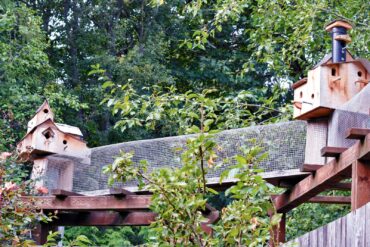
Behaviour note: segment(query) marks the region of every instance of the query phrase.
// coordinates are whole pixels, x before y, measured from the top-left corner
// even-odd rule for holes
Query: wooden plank
[[[369,202],[370,202],[370,166],[369,162],[359,161],[355,161],[352,166],[352,191],[351,196],[352,200],[351,207],[352,211],[357,209],[363,206]]]
[[[119,197],[130,195],[135,195],[135,193],[134,193],[122,188],[110,188],[109,191],[110,195],[116,196]]]
[[[370,133],[370,129],[362,128],[351,128],[346,131],[346,139],[351,139],[362,140]]]
[[[303,164],[302,169],[303,172],[315,172],[324,165],[320,164]]]
[[[333,184],[329,184],[327,189],[330,190],[337,190],[350,191],[351,189],[351,183],[331,183]]]
[[[355,226],[356,231],[355,232],[355,239],[354,244],[351,245],[355,247],[360,247],[365,246],[365,225],[366,211],[366,207],[361,207],[354,212],[355,216],[355,220],[353,223]]]
[[[291,189],[280,195],[274,199],[274,203],[278,212],[286,212],[306,201],[310,198],[325,190],[328,185],[332,183],[336,183],[346,178],[347,174],[351,172],[351,165],[358,159],[370,157],[370,134],[365,138],[363,143],[357,142],[354,145],[343,152],[338,159],[333,160],[316,171],[316,173],[310,175],[298,183]]]
[[[332,204],[351,204],[351,197],[347,196],[316,196],[311,198],[306,202],[311,203],[315,203]]]
[[[94,212],[87,212],[65,213],[60,213],[56,216],[59,218],[53,220],[49,225],[64,226],[144,226],[148,225],[155,220],[156,214],[152,212],[128,212],[124,213],[104,211],[96,211]]]
[[[344,152],[347,148],[339,147],[323,147],[321,150],[321,156],[326,157],[333,157],[337,158],[341,155],[340,154]]]
[[[366,204],[365,209],[365,246],[370,246],[370,204],[368,204],[370,203]]]
[[[52,189],[51,192],[51,194],[55,196],[60,199],[63,199],[69,196],[82,196],[82,194],[61,189]]]
[[[69,196],[62,200],[58,199],[53,196],[38,196],[40,197],[23,196],[22,200],[26,202],[34,201],[35,205],[39,208],[45,210],[57,210],[80,211],[105,210],[127,211],[128,210],[142,209],[146,210],[149,209],[151,195],[130,195],[122,198],[111,196]]]
[[[315,196],[310,198],[305,202],[308,203],[315,203],[332,204],[351,204],[351,197],[347,196]],[[273,195],[271,196],[272,200],[273,200],[279,196],[280,195]]]

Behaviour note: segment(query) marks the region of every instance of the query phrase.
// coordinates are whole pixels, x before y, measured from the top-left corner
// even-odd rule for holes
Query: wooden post
[[[47,241],[47,237],[50,231],[55,231],[57,230],[57,226],[55,226],[48,224],[43,223],[39,223],[36,228],[32,232],[32,237],[38,246],[39,245],[44,245]]]
[[[274,226],[271,232],[271,236],[269,246],[271,247],[275,247],[279,246],[280,243],[284,243],[285,242],[286,224],[286,214],[284,213],[283,212],[281,220],[277,226]],[[272,217],[272,215],[269,216]]]
[[[40,158],[34,160],[33,168],[31,176],[31,179],[35,180],[35,187],[44,186],[45,183],[44,178],[45,180],[44,176],[46,172],[48,164],[48,159],[46,158]]]
[[[352,168],[352,180],[351,207],[352,211],[353,211],[363,206],[367,203],[370,202],[370,162],[368,161],[362,161],[358,160],[353,163]]]

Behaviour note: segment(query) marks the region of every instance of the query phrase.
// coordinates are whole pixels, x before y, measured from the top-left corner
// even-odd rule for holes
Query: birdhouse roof
[[[346,50],[353,60],[348,62],[358,62],[366,69],[369,74],[370,72],[370,61],[364,58],[359,58],[355,59],[351,53],[346,49]],[[315,69],[320,66],[327,64],[332,58],[332,53],[328,53],[330,54],[325,55],[323,59],[312,68],[313,69]]]
[[[83,142],[86,142],[78,137],[83,137],[82,133],[78,127],[68,125],[64,124],[54,123],[55,122],[51,119],[49,118],[44,121],[33,127],[20,141],[20,142],[25,139],[28,135],[32,134],[39,126],[45,123],[49,123],[56,127],[56,129],[65,134],[69,135],[74,138]]]

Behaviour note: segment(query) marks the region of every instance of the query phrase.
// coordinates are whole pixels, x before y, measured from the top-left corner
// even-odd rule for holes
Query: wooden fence
[[[322,227],[308,233],[294,240],[288,242],[283,245],[285,247],[297,246],[304,247],[361,247],[370,246],[370,203],[369,203],[357,210]]]

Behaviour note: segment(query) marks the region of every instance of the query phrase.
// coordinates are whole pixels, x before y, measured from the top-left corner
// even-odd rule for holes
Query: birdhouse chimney
[[[351,42],[351,37],[347,34],[347,30],[351,30],[352,26],[348,21],[344,20],[337,20],[330,23],[326,26],[325,30],[331,33],[332,39],[332,62],[335,63],[342,63],[347,61],[346,58],[346,44]]]

